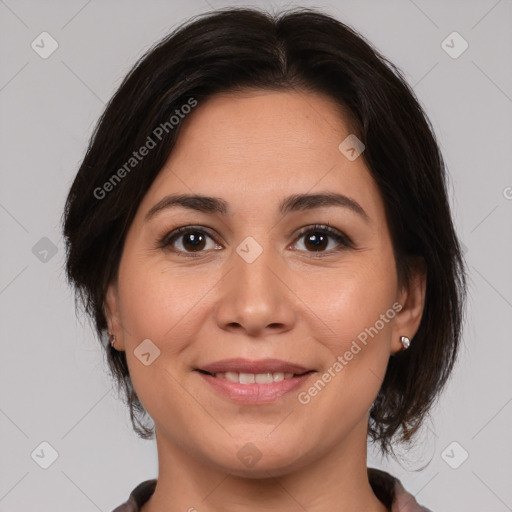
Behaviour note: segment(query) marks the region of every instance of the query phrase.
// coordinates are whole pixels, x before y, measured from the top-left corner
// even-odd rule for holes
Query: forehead
[[[258,204],[291,194],[329,190],[355,196],[360,202],[366,194],[368,202],[378,201],[378,191],[362,157],[350,161],[339,149],[340,143],[352,134],[352,123],[341,107],[323,94],[301,91],[280,91],[246,90],[240,92],[218,94],[197,105],[184,121],[176,144],[167,162],[150,189],[144,202],[148,205],[171,192],[193,193],[223,197],[242,208],[249,199]]]
[[[344,114],[342,107],[329,98],[321,94],[296,90],[277,91],[257,90],[246,90],[234,93],[224,93],[216,95],[199,104],[196,108],[185,120],[177,145],[174,149],[175,158],[178,159],[183,145],[206,151],[217,159],[231,161],[233,157],[243,159],[244,154],[249,153],[256,162],[266,161],[270,159],[282,161],[286,159],[294,160],[294,153],[299,152],[298,157],[320,158],[324,152],[324,158],[337,153],[338,144],[351,132],[348,116]],[[186,158],[194,157],[189,154]]]

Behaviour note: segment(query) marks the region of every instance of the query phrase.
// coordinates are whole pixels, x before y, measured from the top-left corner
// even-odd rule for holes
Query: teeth
[[[244,373],[240,373],[239,376],[239,382],[243,384],[250,384],[255,382],[255,376],[254,374]]]
[[[275,382],[279,382],[285,379],[290,379],[295,375],[292,373],[286,373],[280,372],[256,374],[248,373],[226,372],[224,373],[216,373],[215,377],[227,380],[234,383],[247,384],[257,383],[260,384],[269,384]]]
[[[233,372],[225,372],[227,373],[222,374],[224,373],[215,374],[215,376],[219,378],[223,378],[231,382],[238,383],[239,381],[239,376],[237,373]]]

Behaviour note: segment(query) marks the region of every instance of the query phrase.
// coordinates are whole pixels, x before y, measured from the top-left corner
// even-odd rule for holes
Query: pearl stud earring
[[[405,336],[401,336],[400,340],[404,349],[405,350],[409,348],[410,344],[410,340],[409,338]]]

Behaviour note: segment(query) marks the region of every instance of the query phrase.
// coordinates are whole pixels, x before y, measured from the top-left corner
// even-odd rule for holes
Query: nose
[[[215,309],[215,316],[217,324],[222,329],[234,332],[238,331],[254,337],[280,333],[292,329],[296,318],[296,309],[294,305],[294,294],[286,280],[285,263],[271,253],[271,249],[265,249],[253,262],[248,262],[235,251],[230,259],[229,265],[230,269],[219,284],[220,293]]]

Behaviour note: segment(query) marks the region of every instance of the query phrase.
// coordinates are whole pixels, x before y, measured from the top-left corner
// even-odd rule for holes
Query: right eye
[[[184,226],[179,228],[178,228],[167,234],[160,240],[159,247],[163,249],[168,249],[181,255],[195,255],[192,253],[198,253],[205,252],[205,250],[217,250],[223,247],[215,243],[214,239],[202,228],[191,226]],[[208,240],[212,241],[214,246],[207,247],[208,243]]]

